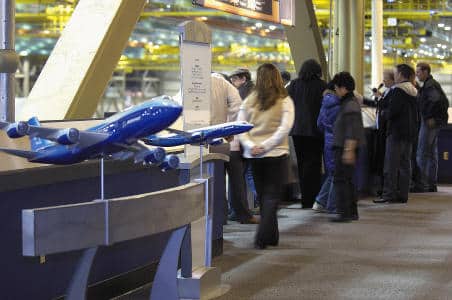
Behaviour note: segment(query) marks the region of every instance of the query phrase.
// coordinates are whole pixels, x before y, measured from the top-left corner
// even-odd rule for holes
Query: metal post
[[[28,58],[24,58],[23,65],[23,76],[24,74],[23,82],[23,95],[24,97],[28,97],[30,90],[30,61]]]
[[[203,179],[203,144],[200,144],[199,148],[200,146],[200,179]]]
[[[372,81],[372,87],[376,87],[382,82],[383,70],[383,13],[383,1],[379,0],[372,0],[372,58],[371,62],[372,66],[372,71],[371,75]]]
[[[15,29],[15,0],[0,0],[0,121],[6,121],[13,122],[15,118],[15,85],[14,78],[17,67],[17,56],[14,50],[15,41],[14,37]]]
[[[104,158],[102,157],[100,161],[100,179],[101,195],[101,200],[104,200]]]

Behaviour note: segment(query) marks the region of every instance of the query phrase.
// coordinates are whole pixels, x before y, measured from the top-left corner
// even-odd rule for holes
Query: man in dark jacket
[[[249,94],[254,87],[254,83],[251,79],[251,74],[249,70],[245,68],[239,68],[234,71],[231,74],[229,78],[230,78],[231,82],[238,90],[243,101]]]
[[[317,121],[322,103],[323,91],[326,89],[327,83],[321,79],[322,73],[321,67],[319,63],[312,58],[304,62],[300,70],[298,78],[292,81],[287,88],[289,95],[293,99],[295,108],[295,118],[294,125],[290,134],[293,139],[297,159],[299,180],[301,187],[302,201],[302,208],[312,208],[317,194],[319,193],[321,184],[321,163],[323,144],[323,139],[322,135],[317,128]]]
[[[423,83],[418,95],[418,105],[420,112],[421,121],[420,126],[416,160],[421,173],[420,182],[416,184],[414,192],[437,192],[437,186],[438,152],[437,145],[439,129],[447,124],[448,118],[448,109],[449,103],[447,98],[439,83],[432,78],[430,66],[426,63],[419,63],[416,67],[416,75],[419,81]]]
[[[374,200],[375,203],[393,202],[398,203],[406,203],[408,200],[408,195],[411,176],[411,157],[412,145],[417,133],[416,124],[417,116],[416,99],[417,91],[412,82],[414,78],[414,69],[408,65],[404,64],[398,64],[395,69],[395,84],[389,98],[389,105],[387,109],[387,131],[386,146],[384,168],[384,182],[382,199]]]
[[[341,107],[334,124],[333,135],[333,144],[335,151],[335,167],[333,183],[335,191],[337,208],[337,216],[331,220],[337,222],[348,222],[352,220],[358,220],[357,199],[357,192],[352,180],[356,164],[358,148],[365,141],[363,124],[360,106],[356,99],[353,92],[355,88],[355,82],[352,76],[347,72],[341,72],[334,76],[336,80],[335,85],[336,94],[340,97]]]

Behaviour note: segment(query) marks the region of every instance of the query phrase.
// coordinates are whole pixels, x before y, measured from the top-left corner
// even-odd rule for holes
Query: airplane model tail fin
[[[38,151],[43,148],[44,148],[53,144],[51,141],[37,137],[29,136],[31,149],[33,151]],[[40,122],[39,121],[36,117],[33,117],[28,120],[28,124],[30,125],[39,127],[40,126]]]

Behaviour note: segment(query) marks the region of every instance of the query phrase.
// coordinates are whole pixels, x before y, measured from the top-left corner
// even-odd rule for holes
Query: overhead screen
[[[295,5],[295,0],[193,0],[193,3],[205,7],[212,8],[231,13],[256,19],[279,23],[286,25],[294,25],[295,23],[294,17]]]

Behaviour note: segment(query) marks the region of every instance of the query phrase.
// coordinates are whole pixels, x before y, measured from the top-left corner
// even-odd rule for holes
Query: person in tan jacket
[[[278,203],[282,195],[287,173],[286,169],[289,150],[288,139],[288,134],[293,125],[294,115],[293,101],[288,95],[283,85],[282,79],[278,69],[272,64],[263,64],[258,69],[255,89],[244,101],[239,111],[238,120],[251,122],[255,126],[250,131],[239,136],[240,142],[244,150],[243,155],[251,163],[253,176],[256,187],[257,196],[260,206],[261,219],[255,237],[255,248],[264,249],[268,245],[276,246],[279,242],[279,235],[277,217],[277,211]]]

